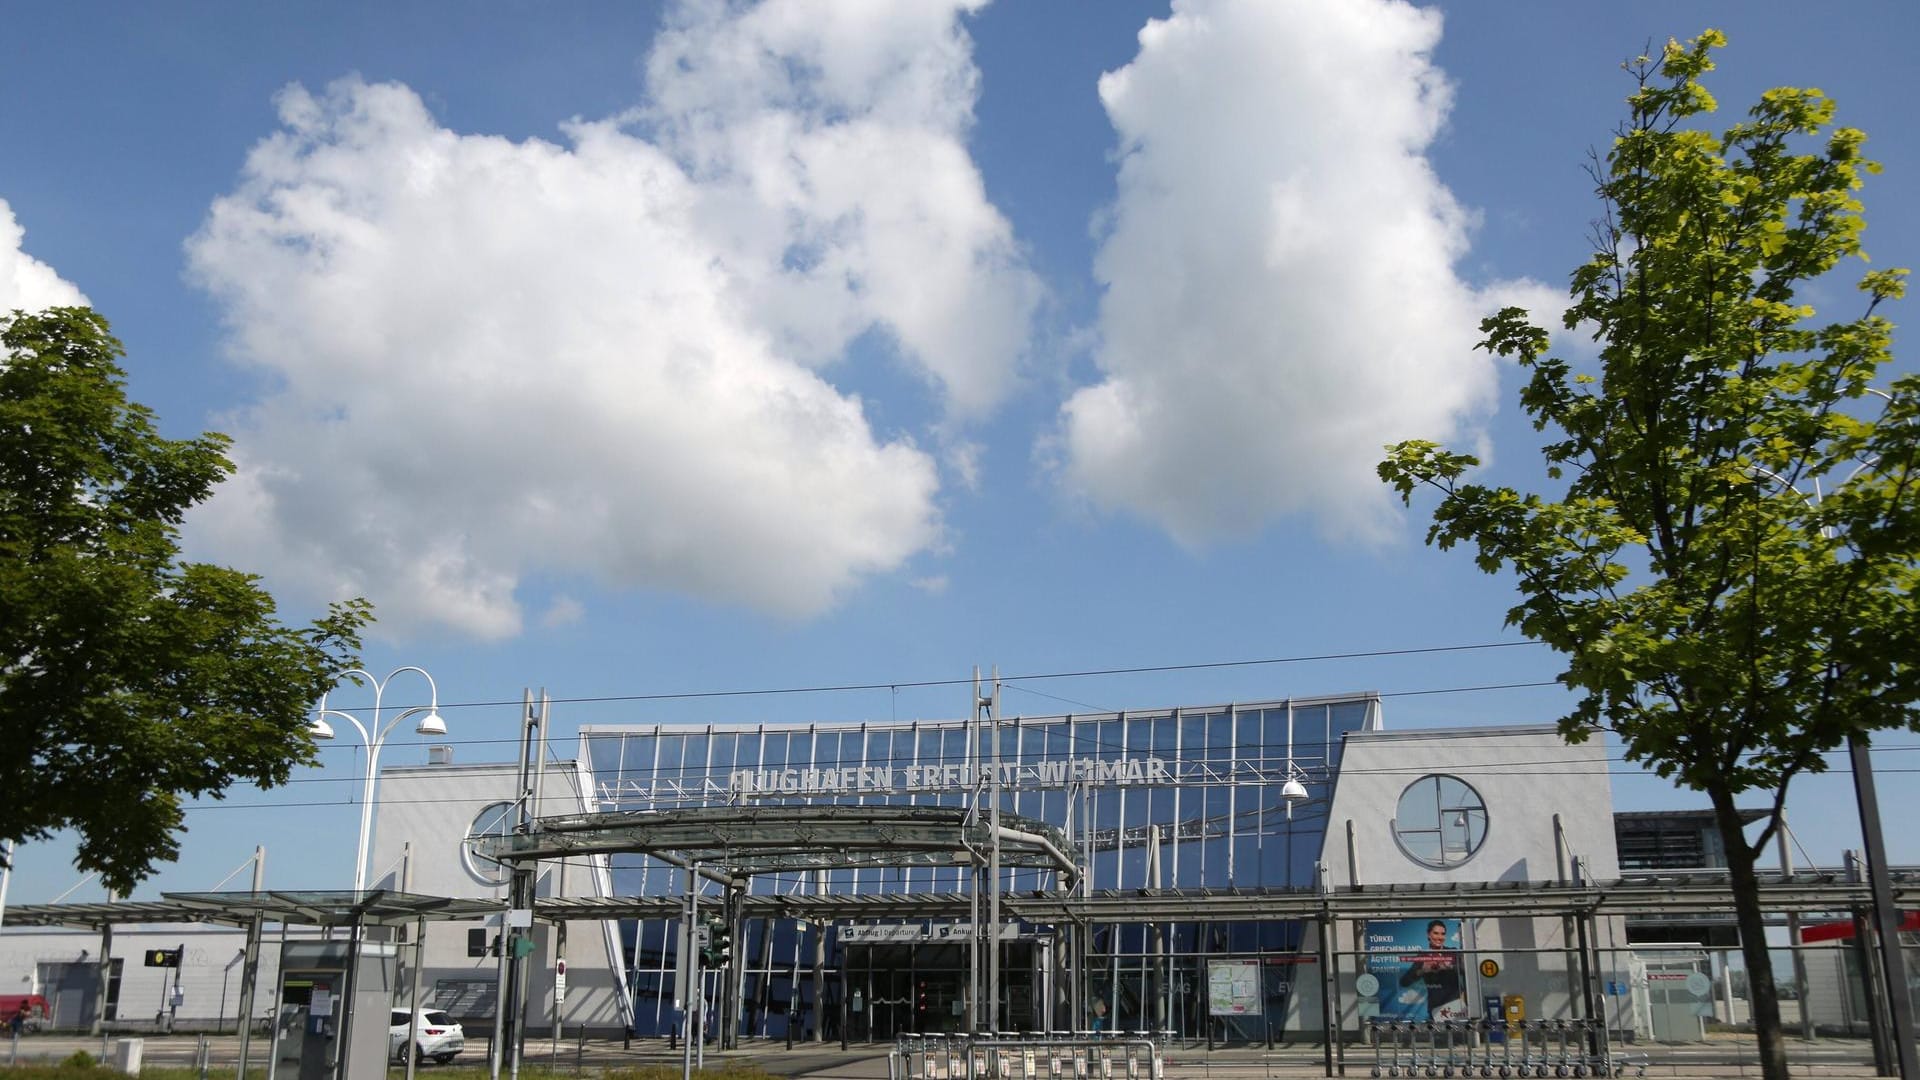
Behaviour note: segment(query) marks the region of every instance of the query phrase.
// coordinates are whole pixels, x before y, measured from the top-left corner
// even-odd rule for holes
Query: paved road
[[[1298,1080],[1325,1075],[1322,1049],[1316,1046],[1223,1048],[1210,1051],[1203,1045],[1170,1047],[1164,1054],[1166,1080]],[[857,1044],[842,1052],[837,1044],[800,1044],[789,1051],[783,1042],[746,1041],[739,1049],[725,1052],[707,1050],[706,1064],[750,1063],[776,1075],[815,1080],[888,1080],[887,1046]],[[568,1072],[590,1072],[608,1067],[681,1063],[681,1052],[660,1040],[561,1040],[531,1038],[526,1045],[523,1063]],[[1759,1077],[1759,1068],[1747,1042],[1730,1042],[1688,1046],[1630,1047],[1634,1059],[1647,1059],[1651,1077]],[[239,1055],[236,1036],[143,1036],[143,1058],[147,1064],[175,1067],[194,1066],[205,1053],[210,1077],[232,1076]],[[1810,1077],[1869,1077],[1875,1075],[1864,1043],[1840,1041],[1793,1042],[1788,1046],[1794,1075]],[[101,1057],[102,1039],[59,1035],[31,1035],[18,1041],[18,1061],[59,1060],[80,1049]],[[1368,1077],[1373,1058],[1365,1048],[1348,1048],[1345,1076]],[[473,1040],[454,1068],[487,1064],[485,1035]],[[0,1063],[14,1060],[14,1047],[0,1039]],[[417,1071],[422,1080],[432,1080],[439,1067],[425,1064]],[[265,1046],[256,1038],[252,1052],[256,1064],[264,1059]],[[1114,1080],[1126,1079],[1116,1070]]]

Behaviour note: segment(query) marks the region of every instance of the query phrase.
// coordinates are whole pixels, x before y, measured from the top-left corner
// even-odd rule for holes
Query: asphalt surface
[[[723,1052],[707,1047],[704,1060],[709,1068],[749,1063],[775,1075],[820,1080],[889,1080],[888,1045],[855,1044],[843,1051],[837,1043],[798,1044],[789,1050],[783,1041],[743,1040],[739,1048]],[[1324,1051],[1316,1045],[1209,1048],[1204,1045],[1175,1045],[1163,1051],[1164,1080],[1272,1080],[1325,1076]],[[554,1040],[534,1037],[525,1043],[523,1066],[589,1075],[604,1069],[654,1064],[679,1066],[683,1053],[662,1040]],[[1760,1071],[1750,1041],[1726,1040],[1693,1045],[1624,1047],[1631,1077],[1643,1063],[1650,1077],[1759,1077]],[[206,1061],[208,1077],[233,1076],[239,1055],[237,1036],[140,1035],[145,1065],[188,1069]],[[1793,1075],[1812,1077],[1870,1077],[1875,1075],[1866,1043],[1846,1040],[1793,1041],[1788,1044]],[[96,1037],[38,1034],[23,1037],[15,1044],[0,1038],[0,1063],[62,1060],[78,1049],[111,1060],[112,1043]],[[485,1035],[469,1041],[467,1051],[450,1067],[421,1064],[416,1076],[431,1080],[437,1071],[462,1072],[488,1064]],[[1369,1078],[1374,1057],[1366,1047],[1347,1047],[1344,1076]],[[264,1063],[265,1043],[256,1038],[251,1054],[257,1067]],[[1117,1065],[1110,1080],[1131,1080]],[[404,1077],[404,1070],[395,1065],[389,1076]],[[921,1080],[947,1080],[937,1073]],[[1087,1080],[1109,1080],[1096,1074]]]

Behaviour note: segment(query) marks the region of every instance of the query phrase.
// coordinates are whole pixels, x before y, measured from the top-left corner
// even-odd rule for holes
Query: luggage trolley
[[[1534,1076],[1535,1059],[1533,1053],[1533,1034],[1536,1029],[1537,1021],[1521,1020],[1509,1026],[1509,1047],[1517,1039],[1519,1046],[1519,1056],[1512,1066],[1515,1076],[1528,1077]]]
[[[1440,1075],[1449,1080],[1457,1075],[1462,1075],[1458,1049],[1457,1037],[1464,1025],[1456,1021],[1441,1021],[1440,1026],[1445,1033],[1446,1055],[1441,1064]]]
[[[1417,1076],[1419,1072],[1419,1051],[1413,1047],[1413,1020],[1394,1020],[1385,1029],[1394,1032],[1394,1065],[1399,1065],[1402,1076]],[[1400,1060],[1401,1049],[1407,1050],[1407,1058],[1403,1064]],[[1392,1076],[1392,1072],[1388,1072],[1388,1076]]]
[[[1543,1078],[1567,1075],[1555,1071],[1564,1065],[1564,1058],[1556,1052],[1556,1035],[1561,1021],[1544,1019],[1540,1022],[1539,1047],[1535,1069],[1535,1076]]]
[[[1475,1021],[1468,1020],[1457,1023],[1456,1027],[1461,1049],[1461,1058],[1459,1067],[1454,1075],[1462,1077],[1472,1077],[1478,1074],[1475,1059],[1476,1042],[1475,1035]]]
[[[1539,1022],[1538,1035],[1538,1045],[1535,1060],[1534,1075],[1542,1079],[1554,1076],[1557,1059],[1554,1052],[1554,1036],[1556,1021],[1543,1019]]]
[[[1512,1053],[1515,1039],[1515,1026],[1505,1021],[1499,1021],[1502,1032],[1502,1051],[1499,1063],[1493,1070],[1500,1078],[1507,1078],[1514,1076],[1515,1065]],[[1491,1048],[1489,1048],[1489,1064],[1491,1064]],[[1490,1022],[1489,1032],[1493,1026]]]
[[[1404,1025],[1408,1055],[1408,1063],[1405,1075],[1415,1077],[1422,1075],[1423,1061],[1420,1043],[1423,1025],[1417,1021],[1407,1021]]]
[[[1552,1062],[1553,1072],[1556,1077],[1585,1076],[1584,1062],[1575,1063],[1569,1041],[1570,1025],[1566,1019],[1557,1019],[1550,1022],[1550,1033],[1557,1037],[1557,1047],[1549,1048],[1548,1057]]]
[[[1587,1067],[1587,1075],[1595,1077],[1611,1077],[1615,1075],[1616,1064],[1613,1058],[1607,1023],[1603,1020],[1588,1020],[1578,1022],[1582,1031],[1582,1049]],[[1624,1063],[1620,1062],[1619,1067],[1624,1071]]]
[[[1376,1018],[1372,1022],[1372,1029],[1375,1054],[1374,1076],[1384,1075],[1389,1078],[1410,1077],[1414,1075],[1411,1065],[1403,1065],[1401,1036],[1404,1022],[1392,1020],[1383,1021]],[[1381,1064],[1383,1039],[1386,1045],[1387,1059],[1385,1065]]]
[[[1467,1021],[1466,1037],[1467,1041],[1466,1067],[1462,1075],[1492,1078],[1495,1068],[1490,1023],[1483,1018]],[[1474,1060],[1476,1048],[1478,1052],[1478,1061]]]
[[[1625,1077],[1632,1068],[1636,1077],[1646,1077],[1651,1060],[1645,1053],[1636,1057],[1625,1052],[1623,1043],[1622,1053],[1616,1056],[1611,1045],[1611,1034],[1604,1020],[1590,1020],[1585,1022],[1589,1031],[1597,1035],[1597,1053],[1591,1053],[1589,1075],[1595,1077]]]

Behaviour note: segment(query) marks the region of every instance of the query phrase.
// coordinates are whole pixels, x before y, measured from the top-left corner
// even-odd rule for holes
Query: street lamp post
[[[423,714],[415,730],[420,735],[445,735],[448,729],[437,711],[437,689],[431,676],[419,667],[408,666],[395,669],[381,680],[360,667],[335,673],[334,682],[353,675],[373,686],[374,696],[370,725],[364,725],[350,713],[327,708],[327,694],[322,695],[309,731],[315,739],[329,740],[335,737],[334,729],[327,721],[328,715],[344,719],[358,731],[367,750],[360,828],[353,887],[356,894],[365,889],[373,806],[377,781],[378,757],[387,737],[408,716]],[[382,697],[389,682],[403,672],[414,672],[427,681],[430,695],[428,705],[407,708],[382,725]]]

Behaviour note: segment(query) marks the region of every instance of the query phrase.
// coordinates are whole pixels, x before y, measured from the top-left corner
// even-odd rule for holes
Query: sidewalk
[[[774,1075],[815,1080],[888,1080],[888,1044],[854,1044],[842,1051],[837,1043],[801,1043],[789,1050],[782,1040],[743,1040],[736,1050],[704,1052],[709,1069],[747,1063]],[[1212,1049],[1202,1044],[1170,1046],[1163,1054],[1166,1080],[1293,1080],[1326,1076],[1323,1048],[1309,1044],[1276,1047],[1240,1046]],[[683,1052],[661,1039],[633,1040],[564,1038],[558,1042],[535,1036],[525,1042],[522,1066],[585,1075],[611,1068],[657,1065],[679,1068]],[[1624,1049],[1635,1065],[1647,1060],[1649,1077],[1759,1077],[1760,1069],[1749,1044],[1710,1043],[1678,1046],[1633,1046]],[[205,1053],[209,1078],[232,1077],[239,1055],[236,1035],[204,1036],[184,1034],[142,1037],[145,1064],[160,1067],[190,1067]],[[1792,1074],[1807,1077],[1873,1077],[1870,1051],[1864,1042],[1833,1040],[1793,1042],[1788,1047]],[[19,1061],[58,1061],[81,1049],[99,1058],[104,1047],[100,1038],[69,1035],[30,1035],[19,1040]],[[1374,1056],[1365,1046],[1348,1046],[1345,1055],[1344,1076],[1369,1078]],[[472,1039],[452,1069],[485,1068],[488,1060],[485,1037]],[[267,1045],[256,1038],[250,1052],[257,1067],[264,1064]],[[0,1038],[0,1066],[11,1060],[11,1044]],[[441,1067],[422,1064],[416,1075],[431,1080]],[[1112,1080],[1127,1080],[1117,1069]],[[396,1065],[390,1076],[405,1075]]]

